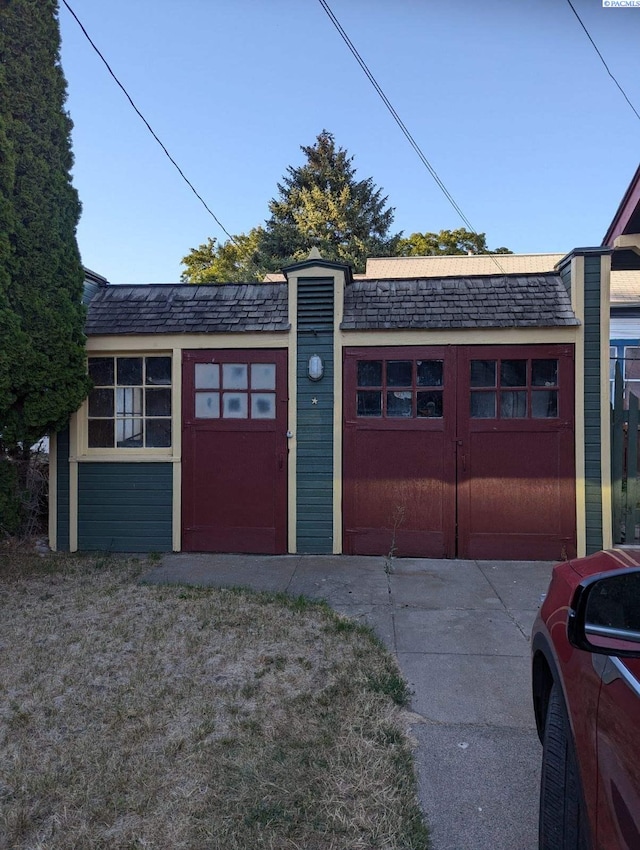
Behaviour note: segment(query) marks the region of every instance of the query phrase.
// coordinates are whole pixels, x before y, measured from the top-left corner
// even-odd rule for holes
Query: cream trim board
[[[176,346],[172,351],[172,447],[174,464],[172,472],[172,545],[173,551],[181,551],[182,487],[182,466],[180,462],[182,449],[182,350]]]
[[[181,462],[180,456],[166,455],[150,454],[151,450],[147,450],[147,453],[143,454],[135,450],[131,450],[131,454],[122,454],[128,450],[120,449],[113,449],[111,454],[100,454],[97,449],[95,454],[91,453],[77,456],[71,456],[69,459],[80,464],[87,463],[169,463],[176,464]]]
[[[156,334],[92,336],[87,339],[87,352],[92,356],[99,356],[99,353],[125,355],[143,353],[156,354],[165,353],[169,354],[174,350],[218,349],[222,350],[252,348],[287,348],[291,338],[291,331],[275,332],[220,334]]]
[[[181,509],[182,505],[181,501],[182,487],[182,465],[179,463],[175,463],[172,470],[172,548],[175,553],[181,551],[181,519],[182,513]]]
[[[52,433],[49,438],[48,488],[48,536],[49,546],[52,551],[57,551],[57,514],[58,510],[57,495],[57,462],[58,458],[57,445],[57,433]]]
[[[574,343],[580,331],[580,327],[564,327],[560,328],[539,328],[475,329],[466,331],[454,330],[415,330],[341,331],[336,337],[336,343],[345,347],[369,346],[382,347],[386,346],[449,345],[453,346],[470,345],[517,345]]]
[[[297,342],[295,335],[290,344],[288,352],[288,392],[289,396],[288,409],[288,432],[292,436],[287,438],[288,483],[287,490],[288,509],[287,514],[287,538],[288,542],[287,549],[288,553],[293,554],[297,553]]]
[[[78,550],[78,462],[70,460],[69,465],[69,526],[69,552],[75,552]]]
[[[69,548],[72,553],[78,550],[78,462],[71,458],[76,458],[78,453],[78,434],[80,417],[78,411],[70,418],[69,429],[69,453],[70,457],[69,466]]]
[[[343,484],[343,352],[341,347],[338,343],[338,334],[334,332],[334,350],[333,354],[334,366],[333,432],[333,554],[342,554],[343,548],[343,540],[342,536],[343,528],[342,506]],[[335,314],[336,327],[341,319]]]
[[[571,260],[571,301],[574,312],[579,321],[584,324],[584,256],[574,256]]]
[[[332,509],[333,517],[333,554],[342,554],[343,548],[343,521],[342,512],[343,490],[343,409],[342,405],[343,393],[343,355],[342,348],[339,343],[340,335],[339,327],[343,319],[344,309],[344,295],[346,283],[344,272],[334,272],[334,349],[333,354],[334,366],[333,431],[333,505]]]
[[[601,256],[600,280],[601,284],[600,326],[601,342],[601,368],[600,372],[601,380],[600,392],[601,402],[601,475],[603,548],[610,548],[613,544],[612,492],[611,483],[611,444],[609,365],[610,317],[610,288],[611,254],[606,254]]]
[[[571,298],[574,311],[581,323],[575,342],[574,358],[575,390],[574,418],[576,515],[576,543],[578,556],[584,556],[586,552],[586,479],[584,388],[584,258],[580,256],[571,259]]]

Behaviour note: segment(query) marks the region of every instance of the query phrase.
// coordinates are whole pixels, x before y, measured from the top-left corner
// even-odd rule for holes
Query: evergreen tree
[[[324,129],[318,136],[314,145],[301,148],[307,159],[305,164],[295,168],[290,165],[282,182],[278,184],[279,197],[269,202],[271,217],[267,220],[262,245],[263,253],[274,260],[274,268],[306,258],[311,248],[317,247],[322,257],[329,260],[350,264],[356,271],[364,271],[367,256],[389,256],[394,254],[398,235],[389,234],[395,211],[387,206],[387,197],[382,197],[382,190],[375,186],[372,178],[357,180],[353,160],[343,148],[336,147],[333,135]]]
[[[61,429],[84,399],[89,386],[85,365],[82,296],[83,274],[75,233],[80,211],[79,201],[70,179],[72,160],[70,138],[71,122],[65,110],[66,84],[59,60],[60,40],[56,0],[0,0],[0,335],[0,462],[28,454],[30,445],[46,433]]]
[[[213,239],[192,250],[181,262],[187,267],[181,278],[191,283],[259,280],[265,273],[279,271],[287,265],[306,258],[313,246],[317,247],[322,257],[328,260],[349,264],[357,271],[364,271],[367,256],[389,256],[394,254],[400,236],[390,234],[394,210],[387,207],[387,199],[374,184],[372,178],[357,180],[353,160],[344,149],[336,147],[333,135],[324,129],[313,146],[301,146],[307,161],[301,166],[288,168],[283,180],[277,186],[279,197],[268,204],[271,215],[263,227],[254,228],[247,234],[217,245]]]

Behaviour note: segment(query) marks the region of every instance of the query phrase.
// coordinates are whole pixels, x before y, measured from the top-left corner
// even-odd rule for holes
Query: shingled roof
[[[127,286],[118,285],[101,288],[90,302],[85,328],[87,335],[244,332],[251,331],[288,331],[288,296],[286,283],[261,283],[257,284],[175,285],[159,284]]]
[[[531,275],[505,275],[443,278],[382,280],[357,280],[346,288],[342,328],[355,330],[429,328],[492,328],[574,326],[579,324],[572,309],[569,296],[560,277],[555,274],[535,274]]]
[[[427,328],[493,328],[573,326],[579,324],[560,276],[550,273],[385,280],[355,280],[346,286],[342,328],[356,330]],[[93,296],[88,309],[86,332],[88,336],[171,333],[226,333],[256,331],[285,331],[289,329],[287,283],[104,286]]]

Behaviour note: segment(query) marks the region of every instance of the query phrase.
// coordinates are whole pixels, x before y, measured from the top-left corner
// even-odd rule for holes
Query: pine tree
[[[261,251],[272,259],[274,268],[305,258],[312,247],[316,246],[324,259],[350,264],[357,271],[364,271],[367,256],[388,256],[394,253],[398,235],[389,234],[395,211],[387,206],[387,197],[382,197],[382,190],[375,186],[372,178],[357,180],[353,160],[343,148],[336,147],[334,136],[324,129],[318,136],[314,145],[301,148],[307,159],[305,164],[295,168],[290,165],[282,182],[278,184],[279,198],[272,200],[269,205],[271,216],[266,222]]]
[[[28,455],[30,445],[46,433],[61,429],[89,390],[85,364],[84,312],[81,303],[83,273],[75,235],[80,212],[79,200],[69,178],[72,161],[70,134],[72,124],[65,110],[66,84],[59,60],[60,40],[56,0],[0,0],[0,335],[0,460]]]

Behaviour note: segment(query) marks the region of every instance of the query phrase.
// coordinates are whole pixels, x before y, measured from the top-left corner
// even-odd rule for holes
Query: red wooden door
[[[557,559],[575,554],[575,482],[573,421],[574,385],[572,348],[564,346],[435,347],[357,348],[344,350],[343,532],[345,553],[435,557],[535,559]]]
[[[285,351],[239,350],[216,351],[207,350],[183,352],[182,547],[185,551],[238,552],[269,554],[285,553],[287,549],[287,355]]]
[[[457,414],[458,554],[467,558],[542,559],[557,560],[575,555],[574,366],[571,346],[470,346],[458,350],[457,380],[458,394]]]
[[[455,422],[455,379],[451,358],[444,347],[404,348],[346,349],[344,362],[345,404],[343,495],[344,551],[348,554],[399,554],[403,556],[451,557],[455,556],[455,452],[453,443]]]

